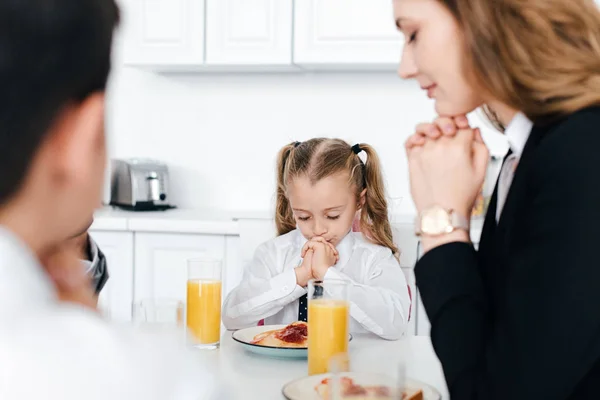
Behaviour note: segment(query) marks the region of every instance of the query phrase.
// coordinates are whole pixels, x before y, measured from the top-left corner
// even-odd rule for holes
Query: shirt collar
[[[522,112],[518,112],[513,118],[506,128],[505,130],[505,134],[513,154],[520,158],[533,126],[533,122],[528,119]]]
[[[56,299],[56,293],[53,285],[31,249],[14,234],[0,224],[0,310],[6,311],[10,308],[16,308],[15,304],[41,304]]]
[[[99,260],[99,256],[98,247],[94,240],[92,240],[88,235],[88,241],[90,249],[91,260],[80,260],[83,267],[87,274],[93,274],[98,267]]]

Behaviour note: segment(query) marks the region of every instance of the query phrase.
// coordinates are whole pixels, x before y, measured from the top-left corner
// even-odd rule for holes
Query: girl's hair
[[[288,183],[298,176],[307,176],[313,184],[324,178],[339,173],[348,173],[350,177],[350,185],[354,188],[358,202],[362,190],[366,189],[365,203],[361,210],[360,219],[361,230],[365,238],[375,243],[389,248],[395,256],[399,256],[398,249],[393,242],[392,231],[388,218],[388,212],[379,158],[373,148],[367,144],[359,144],[357,149],[366,153],[366,162],[364,163],[347,142],[339,139],[315,138],[301,143],[297,142],[291,143],[283,147],[279,152],[277,164],[277,185],[275,218],[278,234],[282,235],[296,229],[296,224],[290,204],[286,195]]]
[[[586,107],[600,105],[600,10],[593,0],[501,0],[495,1],[473,0],[440,0],[451,12],[463,30],[467,60],[465,67],[466,73],[475,77],[477,85],[492,97],[513,108],[521,111],[533,121],[569,114]],[[498,123],[489,107],[486,111],[492,122]]]

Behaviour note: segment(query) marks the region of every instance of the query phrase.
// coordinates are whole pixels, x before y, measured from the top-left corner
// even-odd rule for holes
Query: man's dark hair
[[[66,105],[81,102],[95,92],[104,91],[109,73],[113,32],[119,22],[119,9],[113,0],[0,0],[0,206],[19,190],[35,155],[55,119]]]

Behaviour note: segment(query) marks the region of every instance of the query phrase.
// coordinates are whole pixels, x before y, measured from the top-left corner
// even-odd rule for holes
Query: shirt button
[[[288,290],[288,286],[284,286],[282,289],[283,292],[284,290],[284,292]]]

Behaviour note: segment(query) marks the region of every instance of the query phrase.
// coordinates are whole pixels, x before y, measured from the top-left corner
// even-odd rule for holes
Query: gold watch
[[[424,210],[416,217],[415,226],[415,232],[417,236],[425,235],[428,236],[438,236],[450,233],[456,230],[461,229],[469,232],[470,227],[469,220],[451,209],[446,209],[437,205]]]

